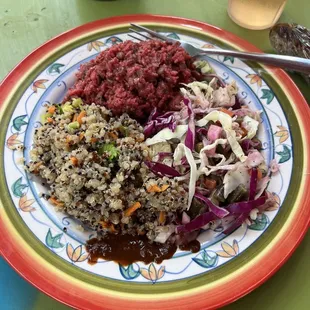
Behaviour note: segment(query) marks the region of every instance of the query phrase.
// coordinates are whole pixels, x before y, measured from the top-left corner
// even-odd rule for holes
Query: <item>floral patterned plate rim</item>
[[[117,17],[101,20],[78,27],[51,40],[26,57],[5,79],[0,86],[1,124],[3,129],[0,133],[1,149],[0,230],[1,236],[0,251],[4,258],[24,277],[34,285],[49,295],[71,306],[84,309],[102,308],[117,309],[124,306],[130,309],[145,308],[155,309],[159,308],[198,309],[214,308],[228,303],[249,292],[265,280],[279,268],[294,250],[307,230],[309,222],[309,193],[303,190],[309,182],[309,152],[310,138],[305,129],[310,119],[309,109],[306,102],[295,85],[283,71],[257,65],[253,66],[231,57],[216,57],[208,59],[221,77],[227,81],[236,80],[243,100],[254,108],[263,110],[263,119],[260,137],[264,143],[264,154],[268,162],[274,157],[281,165],[281,173],[269,184],[268,189],[275,197],[278,204],[248,226],[240,228],[227,237],[223,236],[220,230],[211,234],[207,231],[201,235],[202,250],[196,254],[180,252],[172,259],[159,265],[153,264],[146,266],[139,263],[124,267],[111,262],[100,261],[96,266],[87,265],[87,256],[83,244],[94,232],[80,232],[75,222],[63,214],[55,214],[52,207],[39,198],[40,186],[26,175],[18,162],[20,157],[28,158],[33,132],[39,124],[39,115],[45,102],[60,100],[68,87],[73,84],[74,74],[80,63],[92,58],[103,49],[127,39],[127,30],[129,22],[138,22],[155,27],[167,35],[182,38],[198,45],[217,48],[226,47],[252,51],[258,51],[255,47],[228,32],[201,22],[174,17],[147,15]],[[27,147],[23,155],[17,149],[21,143]]]

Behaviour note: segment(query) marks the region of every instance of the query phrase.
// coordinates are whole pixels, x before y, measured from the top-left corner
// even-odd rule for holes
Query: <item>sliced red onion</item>
[[[190,100],[186,98],[183,101],[186,106],[187,106],[188,110],[189,121],[188,124],[188,130],[185,139],[184,143],[186,147],[187,147],[192,151],[194,150],[195,142],[195,128],[194,113],[192,108],[192,104]]]
[[[248,154],[251,149],[260,149],[261,147],[261,142],[259,140],[255,141],[254,141],[250,139],[245,139],[241,142],[241,146],[245,154],[248,155]]]
[[[214,213],[210,212],[206,212],[198,216],[193,220],[190,222],[184,225],[177,226],[176,229],[176,233],[178,234],[184,232],[184,233],[188,233],[196,230],[199,229],[211,221],[218,219]]]
[[[254,208],[256,208],[265,204],[267,198],[265,194],[257,199],[252,200],[248,201],[239,202],[233,203],[227,206],[226,209],[232,214],[238,214],[249,213]]]
[[[184,166],[188,165],[188,162],[186,156],[183,156],[181,160],[181,165]]]
[[[204,202],[209,208],[209,210],[213,213],[219,218],[221,219],[228,215],[229,215],[229,211],[228,211],[224,208],[217,206],[211,202],[211,200],[202,195],[198,193],[195,193],[195,197],[200,200]]]
[[[224,234],[228,235],[240,226],[241,226],[244,221],[249,217],[249,213],[243,213],[234,221],[233,221],[231,225],[224,230],[223,233]]]
[[[241,107],[241,103],[238,95],[235,95],[235,103],[232,107],[232,110],[240,109]]]
[[[156,175],[160,177],[164,177],[165,176],[170,178],[177,177],[181,176],[181,174],[175,169],[174,168],[164,164],[158,162],[146,161],[145,160],[145,165]]]
[[[156,108],[152,111],[152,112],[148,120],[148,121],[144,127],[144,134],[147,138],[148,137],[161,130],[165,128],[169,128],[170,129],[174,132],[176,128],[177,124],[174,114],[175,112],[172,111],[164,113],[165,114],[160,115]]]
[[[155,107],[150,114],[148,120],[148,122],[156,119],[160,114],[157,109],[156,107]]]
[[[249,199],[250,201],[254,199],[255,197],[257,186],[257,182],[258,172],[257,168],[252,168],[251,171],[250,186],[249,195]]]
[[[173,157],[173,153],[169,152],[159,152],[156,156],[157,161],[161,162],[162,161],[167,157]]]

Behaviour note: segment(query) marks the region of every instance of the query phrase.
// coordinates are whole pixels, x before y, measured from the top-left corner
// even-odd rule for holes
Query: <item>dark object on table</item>
[[[271,44],[277,53],[286,55],[302,57],[305,58],[310,59],[310,30],[300,25],[293,23],[294,24],[284,23],[280,23],[271,28],[269,35],[270,40]],[[310,74],[301,74],[306,80],[309,85],[310,83]]]

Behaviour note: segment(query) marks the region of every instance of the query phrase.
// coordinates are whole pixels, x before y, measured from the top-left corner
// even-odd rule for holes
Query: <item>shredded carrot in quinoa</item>
[[[111,132],[109,132],[108,135],[111,139],[116,140],[118,139],[118,137],[115,133]]]
[[[164,191],[169,188],[169,185],[166,184],[161,187],[157,186],[159,185],[153,184],[155,185],[152,185],[147,188],[147,192],[152,193],[159,193]]]
[[[56,107],[54,106],[50,106],[48,109],[48,113],[53,114],[55,113],[56,109]]]
[[[159,223],[160,224],[164,224],[166,220],[166,212],[164,211],[160,211],[159,216],[159,221],[158,219]]]
[[[139,202],[135,202],[133,205],[124,211],[124,215],[127,217],[131,216],[137,209],[141,207],[141,203]]]
[[[66,144],[70,144],[71,140],[71,138],[72,137],[68,136],[66,138]]]
[[[147,188],[147,192],[151,193],[155,192],[153,193],[157,193],[161,192],[161,188],[157,185],[151,185],[151,186]]]
[[[40,162],[36,163],[33,167],[34,168],[33,171],[35,174],[39,173],[38,168],[39,170],[39,168],[43,163],[44,162]]]
[[[81,111],[79,115],[78,115],[76,120],[81,126],[82,122],[82,118],[86,116],[86,111]]]
[[[169,188],[169,185],[168,184],[164,184],[161,188],[161,192],[162,192]]]
[[[75,157],[71,157],[70,159],[72,163],[74,166],[78,166],[78,159]]]
[[[56,206],[62,207],[65,205],[63,204],[65,203],[61,202],[54,197],[53,196],[49,198],[49,200],[52,204]]]
[[[99,222],[103,228],[109,229],[111,233],[116,233],[117,231],[115,228],[114,224],[113,223],[109,223],[105,221],[99,221]]]
[[[84,132],[81,132],[79,136],[79,139],[80,141],[83,140],[84,136]]]

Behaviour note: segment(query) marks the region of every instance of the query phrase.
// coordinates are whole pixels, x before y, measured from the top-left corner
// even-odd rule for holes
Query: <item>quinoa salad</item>
[[[239,100],[236,82],[227,84],[217,76],[206,60],[195,62],[177,45],[160,42],[156,43],[143,42],[134,44],[125,42],[102,52],[96,59],[82,66],[75,85],[70,89],[63,103],[47,105],[42,120],[42,126],[35,131],[30,161],[25,168],[29,173],[38,175],[47,189],[43,196],[54,206],[56,211],[65,212],[83,225],[97,231],[97,237],[87,242],[86,248],[90,254],[89,261],[93,263],[99,258],[113,260],[124,265],[137,261],[158,262],[171,257],[177,249],[199,252],[200,245],[197,238],[201,231],[225,226],[223,234],[229,234],[244,223],[250,224],[258,215],[275,202],[266,190],[271,177],[279,168],[274,159],[268,166],[260,151],[262,147],[258,135],[261,120],[259,111],[253,111]],[[155,52],[154,75],[150,78],[145,53],[152,47]],[[128,61],[121,74],[111,75],[108,63],[121,62]],[[138,91],[139,85],[148,85],[150,96]],[[157,86],[165,90],[165,96],[155,95]],[[132,75],[136,79],[133,87]]]

